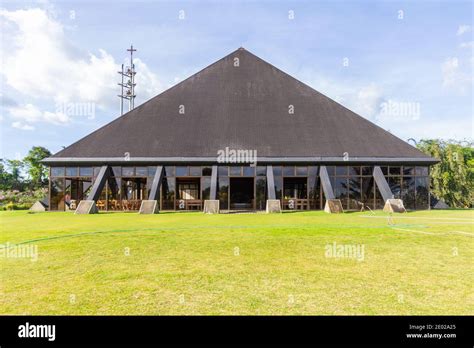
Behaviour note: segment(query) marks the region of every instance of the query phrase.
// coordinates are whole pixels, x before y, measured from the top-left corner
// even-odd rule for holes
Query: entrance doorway
[[[307,195],[307,178],[298,178],[290,177],[288,178],[284,178],[283,189],[283,200],[282,204],[284,209],[295,210],[304,210],[309,209],[309,201]]]
[[[254,204],[254,178],[230,178],[230,209],[255,209]]]
[[[200,197],[200,178],[177,178],[176,181],[177,191],[176,210],[202,210],[202,201]]]

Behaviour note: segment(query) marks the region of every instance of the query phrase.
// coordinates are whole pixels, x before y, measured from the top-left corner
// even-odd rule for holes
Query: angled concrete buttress
[[[218,214],[219,212],[219,201],[217,198],[217,184],[218,166],[213,164],[212,168],[211,181],[210,195],[210,199],[204,201],[204,210],[203,208],[204,213],[211,214]]]
[[[266,202],[266,213],[281,213],[281,204],[280,200],[276,199],[275,185],[274,182],[273,167],[272,165],[268,165],[266,169],[267,186],[268,198]]]
[[[157,166],[153,181],[152,183],[148,200],[142,200],[141,205],[139,210],[139,214],[154,214],[159,213],[159,208],[158,203],[159,193],[162,181],[164,174],[163,166]]]
[[[339,199],[335,199],[335,196],[327,170],[326,166],[322,165],[320,168],[320,175],[321,183],[326,201],[324,211],[328,213],[342,213],[343,211],[342,203]]]
[[[99,173],[87,198],[87,200],[81,200],[75,211],[75,214],[89,214],[98,213],[98,210],[96,206],[96,202],[99,198],[105,184],[107,180],[111,173],[110,167],[106,165],[101,167]]]
[[[379,165],[374,167],[373,175],[375,182],[380,193],[385,202],[384,206],[383,211],[388,212],[406,212],[402,199],[395,199],[393,194],[383,173]]]

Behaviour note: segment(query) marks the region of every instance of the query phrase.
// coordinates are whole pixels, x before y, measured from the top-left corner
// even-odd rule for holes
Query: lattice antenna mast
[[[129,104],[128,112],[134,109],[134,101],[136,96],[135,92],[135,88],[136,84],[135,81],[135,77],[136,73],[135,68],[133,61],[133,52],[136,52],[137,50],[133,48],[132,44],[131,47],[126,51],[130,52],[130,66],[125,66],[122,63],[121,71],[117,72],[121,75],[121,82],[117,84],[121,87],[121,94],[119,95],[121,102],[120,110],[122,116],[124,107],[124,100],[128,100]]]

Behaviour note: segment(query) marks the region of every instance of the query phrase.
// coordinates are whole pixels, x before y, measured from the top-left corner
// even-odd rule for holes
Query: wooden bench
[[[176,203],[176,209],[179,210],[202,210],[203,206],[203,204],[202,200],[198,199],[190,199],[186,200],[177,200]],[[184,202],[184,206],[183,208],[182,202]]]
[[[295,210],[309,210],[309,200],[307,199],[298,199],[295,198],[291,199],[284,199],[283,202],[283,207],[284,209]],[[293,204],[290,204],[292,200]]]

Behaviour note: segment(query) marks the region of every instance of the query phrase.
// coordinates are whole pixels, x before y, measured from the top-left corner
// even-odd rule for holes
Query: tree
[[[9,168],[10,174],[10,182],[9,184],[13,190],[21,190],[23,186],[21,171],[23,167],[24,166],[22,161],[20,160],[7,160],[7,163]]]
[[[12,180],[11,175],[7,170],[6,168],[6,164],[4,159],[0,159],[0,189],[2,190],[6,190],[11,189],[11,184]]]
[[[40,162],[44,159],[51,156],[51,152],[45,148],[40,146],[33,146],[27,156],[23,160],[30,178],[32,186],[36,188],[40,187],[44,182],[48,175],[48,168]]]
[[[431,168],[431,180],[432,192],[436,197],[444,200],[449,206],[461,208],[472,206],[474,201],[474,150],[471,143],[464,145],[462,144],[467,142],[449,141],[445,141],[437,139],[420,140],[417,146],[420,150],[427,154],[440,160],[440,162]]]

